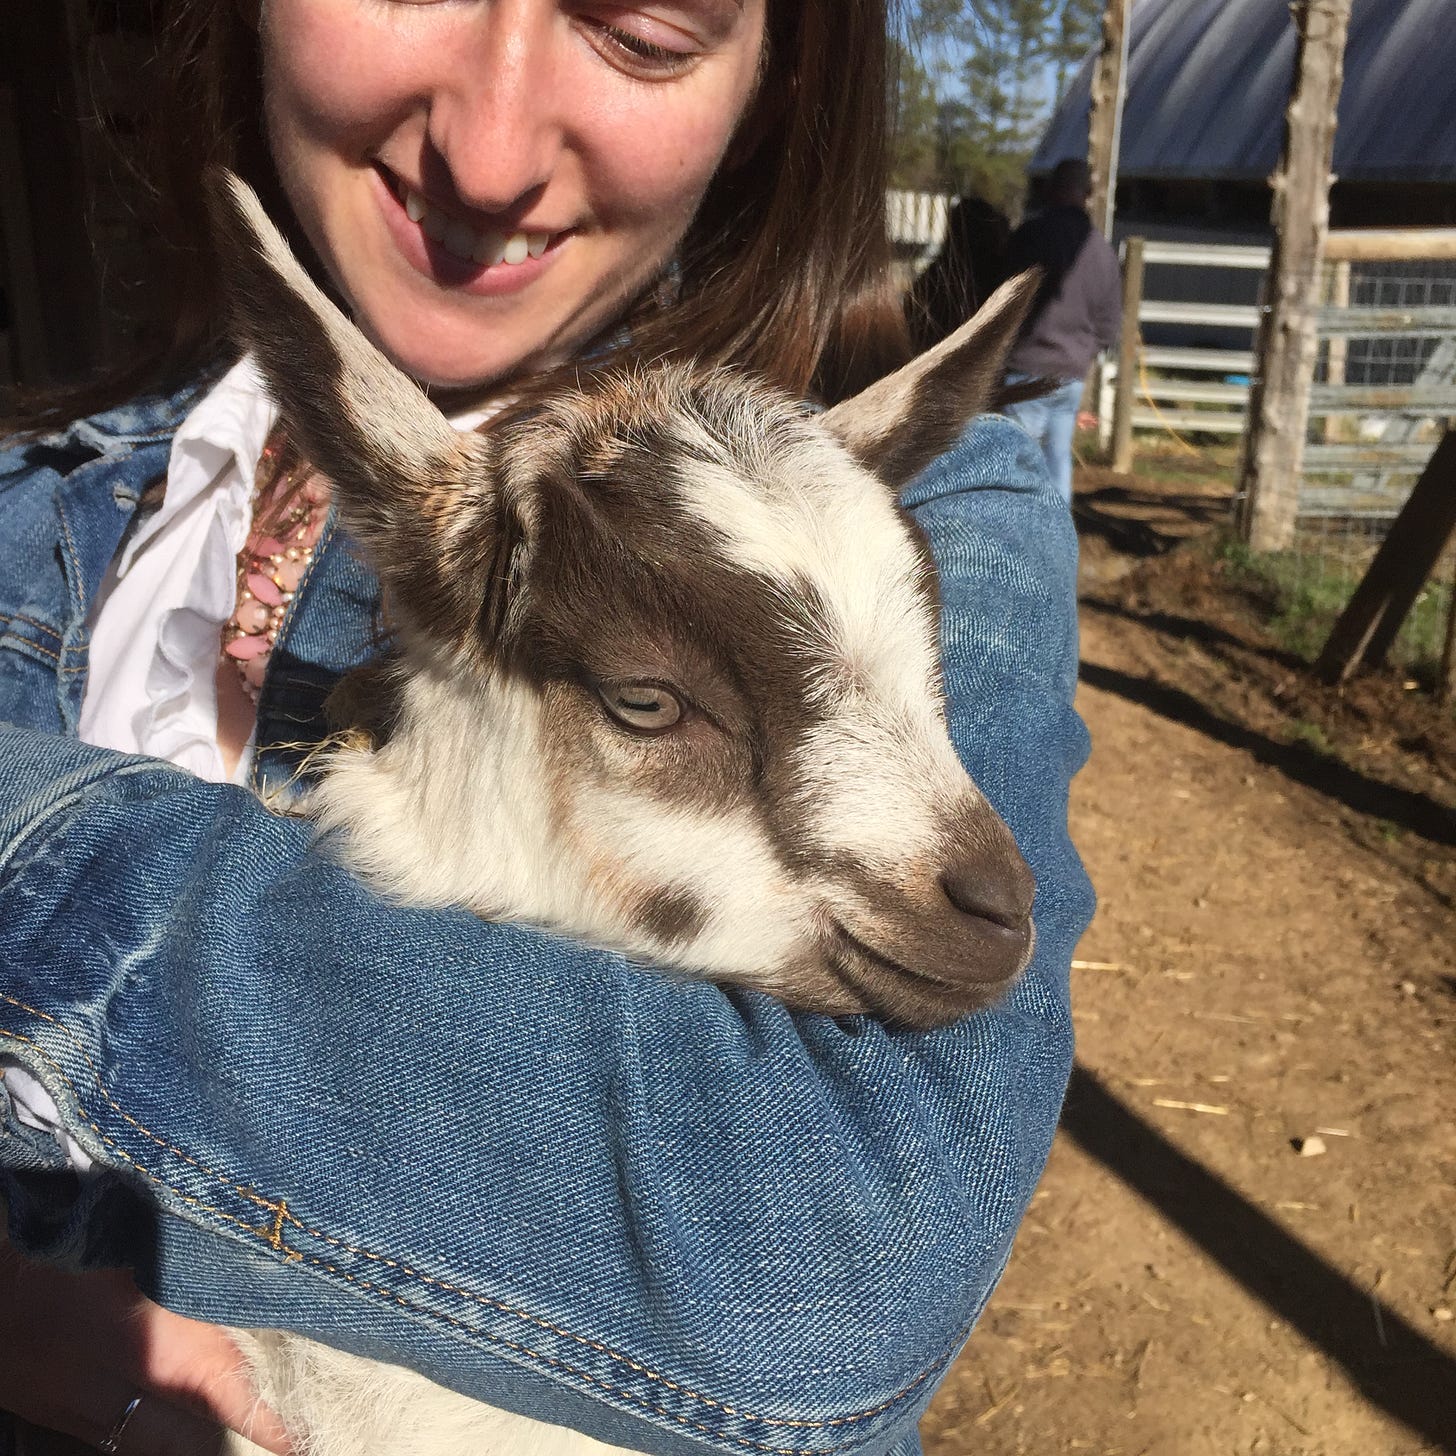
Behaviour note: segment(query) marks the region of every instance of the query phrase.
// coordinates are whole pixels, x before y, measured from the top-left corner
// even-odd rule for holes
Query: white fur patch
[[[526,682],[497,678],[482,689],[460,672],[416,675],[404,688],[400,721],[390,742],[377,753],[342,751],[306,806],[323,829],[345,831],[344,851],[355,870],[383,891],[414,904],[459,904],[486,918],[541,924],[607,949],[641,955],[705,976],[728,975],[770,988],[776,971],[803,938],[804,903],[781,866],[763,827],[746,809],[726,816],[647,800],[626,789],[582,786],[562,805],[543,765],[548,757],[541,699]],[[709,921],[691,942],[658,944],[645,937],[638,918],[642,896],[662,888],[689,892],[709,911]]]
[[[464,1456],[623,1456],[624,1448],[610,1446],[578,1432],[494,1408],[437,1385],[404,1368],[367,1360],[279,1331],[232,1331],[260,1399],[276,1411],[288,1411],[295,1431],[308,1433],[299,1456]],[[244,1442],[248,1456],[256,1456],[257,1448]]]
[[[859,698],[816,727],[806,738],[797,752],[796,778],[805,802],[799,820],[805,841],[820,849],[848,855],[890,884],[903,884],[908,870],[939,852],[945,818],[970,795],[980,798],[946,738],[943,722],[927,713],[885,714],[878,705]]]
[[[721,536],[724,555],[732,562],[775,583],[787,601],[806,597],[802,587],[810,584],[826,611],[817,624],[827,647],[849,668],[885,685],[894,697],[906,698],[933,694],[938,659],[933,612],[918,584],[923,567],[905,523],[896,513],[886,488],[830,440],[804,437],[772,462],[749,462],[761,473],[753,474],[720,450],[718,460],[686,459],[680,466],[679,488],[683,505]]]
[[[737,564],[775,582],[790,618],[805,625],[801,649],[811,662],[820,712],[826,715],[797,752],[797,770],[806,801],[798,818],[806,842],[855,855],[866,867],[885,873],[933,850],[944,808],[963,797],[970,783],[949,745],[941,706],[935,614],[919,580],[923,564],[883,485],[830,442],[810,438],[763,466],[765,477],[753,478],[726,456],[704,464],[705,431],[692,440],[697,457],[681,466],[682,501],[724,538],[724,553]]]
[[[708,913],[708,921],[694,938],[668,945],[643,943],[643,931],[626,924],[618,948],[646,950],[657,959],[709,976],[722,975],[772,990],[782,982],[777,970],[794,955],[807,949],[811,896],[788,876],[759,818],[747,809],[722,814],[651,802],[626,790],[610,789],[585,792],[576,802],[572,831],[584,851],[620,868],[629,883],[647,890],[658,886],[691,894]]]
[[[341,830],[350,865],[381,890],[417,904],[460,904],[489,919],[535,918],[533,906],[555,906],[560,854],[540,832],[548,820],[549,788],[541,768],[541,700],[523,683],[499,678],[484,688],[471,674],[446,668],[417,672],[403,688],[398,725],[390,742],[377,752],[342,751],[305,806],[323,830]]]

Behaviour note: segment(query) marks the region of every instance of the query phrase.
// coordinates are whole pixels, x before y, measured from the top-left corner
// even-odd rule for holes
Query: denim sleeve
[[[1004,1004],[927,1035],[791,1013],[765,996],[676,980],[530,930],[389,904],[367,891],[313,841],[307,823],[271,815],[246,792],[24,729],[0,730],[0,1048],[46,1083],[70,1132],[103,1171],[79,1180],[0,1104],[0,1176],[13,1238],[36,1253],[83,1262],[125,1258],[163,1304],[215,1322],[295,1328],[339,1346],[404,1364],[487,1401],[650,1453],[900,1453],[915,1450],[914,1424],[994,1286],[1048,1150],[1071,1060],[1068,965],[1092,901],[1066,830],[1067,784],[1085,756],[1085,733],[1070,707],[1076,672],[1073,535],[1027,437],[995,417],[980,421],[907,495],[939,562],[952,735],[978,781],[1012,826],[1038,879],[1036,959]]]

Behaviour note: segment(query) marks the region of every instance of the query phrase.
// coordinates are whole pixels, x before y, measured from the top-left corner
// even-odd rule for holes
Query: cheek
[[[369,145],[405,115],[418,88],[410,72],[408,48],[355,0],[274,0],[264,10],[260,26],[266,117],[274,149],[283,153],[283,166],[311,142],[342,150]]]
[[[843,857],[871,868],[894,883],[906,865],[933,855],[940,841],[946,809],[962,799],[970,786],[950,744],[928,709],[922,720],[913,722],[891,713],[844,714],[817,724],[794,755],[794,792],[785,795],[791,829],[816,859],[834,861]]]
[[[749,89],[735,77],[697,86],[643,88],[586,112],[581,123],[590,148],[588,175],[593,178],[599,208],[604,212],[611,208],[682,229],[691,219],[730,145]]]

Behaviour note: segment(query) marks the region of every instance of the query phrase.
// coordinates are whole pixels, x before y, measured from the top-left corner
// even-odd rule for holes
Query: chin
[[[406,330],[397,338],[389,334],[372,339],[394,364],[424,387],[453,390],[480,388],[516,371],[524,361],[522,357],[505,351],[441,347],[448,344],[448,333],[426,319]]]

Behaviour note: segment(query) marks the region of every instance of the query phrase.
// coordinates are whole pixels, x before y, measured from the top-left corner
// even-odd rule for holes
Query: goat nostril
[[[996,873],[943,873],[938,883],[950,904],[962,913],[1013,930],[1023,929],[1030,916],[1036,886],[1028,869],[1023,865],[1005,865]]]

